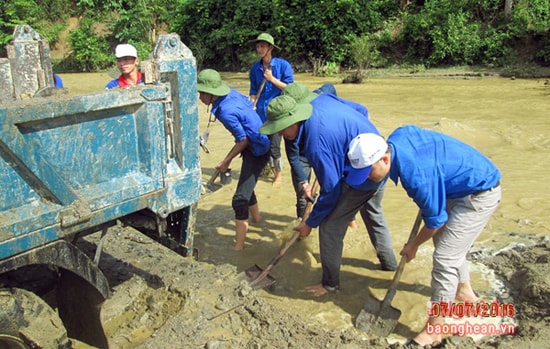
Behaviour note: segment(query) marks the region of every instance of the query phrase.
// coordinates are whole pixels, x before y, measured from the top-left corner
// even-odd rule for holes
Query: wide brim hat
[[[267,109],[267,120],[260,128],[261,133],[269,135],[277,133],[296,123],[306,120],[310,117],[313,111],[313,106],[308,103],[297,103],[292,97],[283,95],[274,98],[269,103]]]
[[[365,182],[368,178],[372,169],[372,165],[381,159],[388,149],[388,145],[384,139],[384,138],[377,134],[371,133],[364,133],[355,137],[350,143],[347,155],[352,167],[346,177],[346,182],[352,186],[358,186]]]
[[[292,97],[298,104],[303,103],[309,103],[319,95],[308,90],[306,86],[300,83],[294,82],[289,84],[282,90],[281,95],[286,95]]]
[[[251,40],[248,42],[254,45],[258,42],[263,41],[268,43],[274,47],[278,49],[280,49],[275,43],[273,36],[268,33],[260,33],[256,38],[256,39]]]
[[[223,96],[227,95],[230,91],[229,86],[223,82],[221,76],[216,70],[210,69],[205,69],[198,74],[197,81],[197,91],[207,93],[217,96]]]

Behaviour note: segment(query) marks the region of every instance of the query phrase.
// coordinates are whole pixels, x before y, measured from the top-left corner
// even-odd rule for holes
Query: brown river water
[[[487,76],[482,78],[444,77],[385,77],[368,79],[359,85],[341,84],[338,78],[319,78],[306,74],[296,74],[295,79],[313,89],[325,82],[334,82],[339,96],[364,104],[368,107],[371,119],[385,136],[401,125],[412,124],[446,133],[467,142],[488,156],[501,169],[503,198],[499,208],[474,246],[474,250],[498,251],[518,243],[529,244],[531,237],[548,236],[550,231],[550,189],[545,185],[550,163],[550,87],[542,80],[512,79]],[[359,219],[357,228],[348,230],[345,243],[340,292],[327,298],[317,299],[305,292],[304,287],[319,282],[321,273],[316,231],[292,247],[271,273],[277,280],[276,286],[268,295],[279,300],[281,307],[299,309],[303,316],[332,329],[343,329],[353,326],[353,319],[363,306],[369,292],[382,300],[394,273],[379,271],[375,252],[368,239],[363,223]],[[279,247],[292,232],[295,216],[295,195],[291,185],[289,167],[286,162],[281,186],[273,187],[269,177],[262,178],[256,189],[263,221],[250,227],[244,252],[233,252],[234,223],[231,202],[241,160],[235,159],[232,165],[234,181],[213,194],[205,195],[199,203],[195,243],[201,260],[214,264],[229,263],[242,270],[254,265],[265,266],[277,252]],[[397,339],[408,338],[421,329],[426,319],[426,302],[430,297],[431,243],[426,243],[419,249],[416,259],[407,265],[392,306],[404,310],[399,321],[406,326],[392,335]],[[401,187],[388,183],[384,200],[384,210],[389,224],[396,254],[407,240],[417,209]],[[208,180],[215,166],[225,155],[232,145],[232,136],[217,122],[210,125],[209,154],[201,152],[204,181]],[[102,90],[110,76],[106,73],[87,74],[60,74],[67,89],[76,94]],[[502,285],[485,265],[471,263],[472,285],[489,301],[502,291]],[[247,95],[248,78],[246,73],[223,73],[226,83]],[[200,132],[206,131],[208,116],[204,105],[199,104]]]

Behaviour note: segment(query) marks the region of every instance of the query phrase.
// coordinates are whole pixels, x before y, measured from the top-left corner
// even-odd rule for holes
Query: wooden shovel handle
[[[387,303],[391,301],[396,292],[396,288],[399,282],[405,266],[406,262],[406,257],[402,256],[398,267],[396,273],[395,273],[391,284],[384,298],[383,303]],[[418,233],[422,220],[421,211],[419,208],[413,227],[412,227],[410,235],[408,239],[408,243],[412,242]]]
[[[219,169],[216,168],[213,174],[207,183],[207,187],[210,187],[215,181],[220,174],[220,173]],[[226,156],[227,158],[227,155],[231,154],[231,153],[234,149],[236,147],[236,143],[229,151]]]
[[[299,231],[294,231],[290,239],[287,240],[278,253],[271,261],[268,265],[257,278],[250,283],[251,288],[264,279],[292,245],[297,241],[300,235]],[[306,219],[309,216],[314,202],[308,201],[304,214],[302,221]],[[315,177],[312,187],[312,194],[318,189],[317,179]]]
[[[255,109],[259,98],[265,86],[266,82],[266,78],[263,78],[262,82],[261,83],[258,91],[256,95],[256,97],[253,103],[253,108]]]
[[[274,257],[269,265],[266,269],[270,269],[276,264],[277,264],[280,259],[287,251],[297,240],[299,237],[299,232],[295,231],[292,236],[283,246],[280,250],[277,256]],[[314,201],[308,201],[303,216],[302,221],[304,221],[309,215],[313,207]],[[315,178],[313,182],[312,190],[313,195],[318,188],[317,179]]]
[[[308,218],[310,213],[311,213],[312,208],[315,201],[315,197],[312,201],[308,200],[302,219],[302,221],[304,221]],[[316,191],[319,189],[319,185],[316,177],[315,176],[313,182],[311,190],[312,197],[316,195]]]

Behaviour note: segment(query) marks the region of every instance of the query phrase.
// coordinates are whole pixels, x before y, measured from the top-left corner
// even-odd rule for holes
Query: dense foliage
[[[200,65],[226,70],[247,70],[257,56],[250,41],[263,31],[271,33],[281,49],[277,54],[289,60],[297,70],[338,66],[359,69],[399,64],[432,66],[453,65],[479,65],[506,66],[521,63],[534,63],[550,66],[550,1],[546,0],[377,0],[249,0],[233,1],[211,0],[143,0],[138,2],[126,0],[4,0],[0,15],[0,46],[4,46],[10,39],[16,24],[27,23],[47,38],[51,45],[55,44],[71,16],[79,19],[79,26],[68,35],[71,50],[58,68],[82,71],[104,69],[113,64],[112,49],[118,42],[130,42],[136,46],[141,57],[147,57],[159,34],[165,31],[177,32],[194,53]]]

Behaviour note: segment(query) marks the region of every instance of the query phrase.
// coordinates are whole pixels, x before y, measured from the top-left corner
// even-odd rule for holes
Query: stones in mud
[[[220,341],[216,340],[211,340],[207,342],[205,346],[205,349],[218,349],[222,347],[222,343]]]
[[[546,264],[550,263],[550,254],[545,254],[547,255],[542,255],[536,258],[535,263],[539,264],[544,263],[542,264]]]

